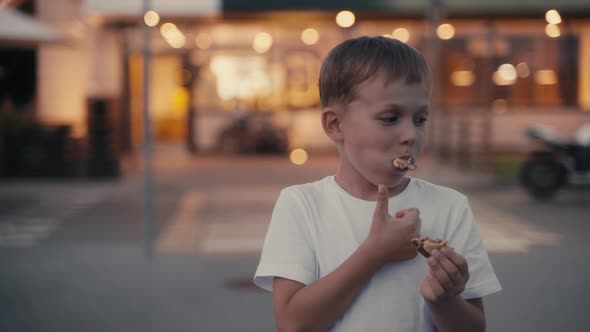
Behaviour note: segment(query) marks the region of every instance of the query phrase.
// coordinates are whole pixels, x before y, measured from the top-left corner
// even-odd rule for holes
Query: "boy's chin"
[[[397,172],[385,177],[384,177],[379,181],[382,181],[378,183],[375,185],[382,184],[389,188],[395,187],[403,183],[403,182],[406,177],[406,172],[401,172],[397,173]]]

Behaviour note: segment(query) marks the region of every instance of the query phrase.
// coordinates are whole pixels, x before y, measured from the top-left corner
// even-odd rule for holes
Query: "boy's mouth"
[[[393,166],[400,170],[404,171],[407,170],[413,171],[417,169],[414,158],[410,156],[403,156],[401,157],[395,158],[392,162]]]

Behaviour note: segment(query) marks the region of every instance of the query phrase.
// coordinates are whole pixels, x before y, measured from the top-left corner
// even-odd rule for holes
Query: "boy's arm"
[[[449,248],[432,251],[432,257],[428,258],[428,262],[430,269],[429,273],[421,285],[420,290],[431,313],[434,322],[439,332],[458,332],[465,331],[474,332],[485,331],[485,313],[482,299],[478,298],[466,300],[459,295],[464,291],[466,283],[469,279],[469,272],[467,264],[464,258]]]
[[[419,211],[415,209],[400,210],[393,218],[388,211],[388,202],[389,196],[387,187],[380,185],[378,194],[377,203],[368,237],[351,256],[333,271],[324,277],[306,286],[301,283],[287,279],[275,277],[273,283],[273,304],[278,330],[282,332],[301,331],[325,331],[346,311],[355,299],[366,286],[374,274],[386,263],[411,259],[417,255],[416,249],[410,240],[418,235],[420,226]]]
[[[275,277],[273,284],[273,305],[278,332],[313,331],[325,331],[343,314],[368,283],[373,275],[380,269],[383,263],[379,259],[373,258],[367,245],[362,246],[340,266],[332,272],[319,280],[307,286],[301,283],[288,279]]]
[[[439,332],[446,332],[450,331],[455,332],[465,331],[474,332],[485,331],[485,313],[482,299],[480,298],[466,300],[459,296],[454,297],[456,298],[451,299],[444,303],[427,303],[436,326]]]

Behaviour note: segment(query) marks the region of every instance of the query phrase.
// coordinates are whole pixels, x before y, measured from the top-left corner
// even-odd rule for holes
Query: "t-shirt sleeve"
[[[260,260],[254,278],[254,283],[259,287],[272,292],[273,277],[281,277],[293,280],[308,285],[316,279],[316,258],[311,239],[309,225],[309,216],[303,200],[293,188],[285,188],[280,194],[273,211],[271,221],[268,228]]]
[[[494,271],[480,236],[479,230],[467,198],[465,198],[458,212],[457,222],[451,234],[449,244],[459,253],[464,256],[468,264],[470,276],[462,296],[467,299],[483,297],[499,291],[502,289]]]

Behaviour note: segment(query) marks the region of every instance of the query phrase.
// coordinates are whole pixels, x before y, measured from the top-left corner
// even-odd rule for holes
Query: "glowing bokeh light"
[[[392,37],[405,43],[407,43],[410,39],[410,33],[407,29],[400,27],[401,28],[396,28],[392,33]]]
[[[556,38],[560,36],[560,27],[554,24],[547,24],[545,28],[545,32],[547,35],[548,36],[552,38]]]
[[[293,150],[292,150],[290,154],[290,159],[293,164],[298,165],[302,165],[306,163],[308,159],[308,155],[306,151],[303,149],[298,148]]]
[[[151,27],[152,27],[156,26],[159,22],[160,21],[160,17],[158,13],[154,11],[147,11],[144,16],[144,20],[145,24]]]
[[[459,71],[454,71],[451,75],[451,82],[456,86],[471,86],[475,81],[475,74],[470,70],[457,70]]]
[[[542,85],[553,85],[558,83],[558,81],[557,76],[555,71],[550,69],[546,69],[544,70],[540,70],[535,73],[535,80],[537,84]]]
[[[515,68],[512,64],[503,64],[499,66],[498,70],[498,74],[499,74],[501,79],[505,81],[513,81],[517,79],[517,72]]]
[[[356,18],[353,12],[346,10],[345,11],[341,11],[337,14],[336,19],[336,21],[337,25],[343,28],[348,28],[354,25]]]
[[[272,46],[273,42],[273,40],[272,36],[268,33],[264,32],[260,32],[254,38],[252,46],[255,51],[259,53],[264,53],[268,51]]]
[[[554,9],[553,9],[546,11],[545,17],[546,21],[550,24],[554,24],[554,25],[558,24],[562,22],[562,19],[558,11]]]
[[[302,32],[301,37],[302,42],[306,44],[307,45],[312,45],[316,44],[319,40],[320,36],[318,31],[315,29],[311,28],[307,28]]]
[[[440,39],[447,40],[448,40],[454,37],[455,33],[455,29],[451,24],[445,23],[440,25],[439,25],[436,30],[437,35]]]
[[[527,63],[526,62],[522,62],[518,64],[517,64],[516,68],[517,74],[519,78],[526,78],[530,76],[530,69]]]

